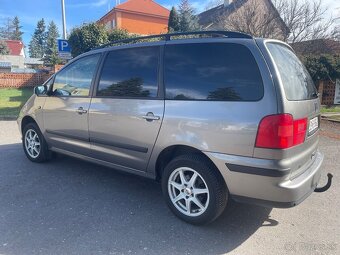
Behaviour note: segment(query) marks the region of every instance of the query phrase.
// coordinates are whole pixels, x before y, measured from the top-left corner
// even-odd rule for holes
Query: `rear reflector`
[[[256,147],[264,148],[277,149],[286,149],[295,146],[304,142],[307,128],[307,118],[304,119],[294,120],[292,115],[288,114],[279,114],[277,115],[273,115],[267,116],[261,120],[259,125],[258,132],[256,140]]]

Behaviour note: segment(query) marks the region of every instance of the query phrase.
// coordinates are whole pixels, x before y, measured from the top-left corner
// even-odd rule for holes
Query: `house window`
[[[112,21],[108,21],[105,25],[105,28],[109,30],[112,29],[114,29],[116,26],[115,20],[110,20]]]
[[[110,20],[109,23],[108,21],[105,25],[105,28],[109,30],[110,29],[112,29],[112,24]]]

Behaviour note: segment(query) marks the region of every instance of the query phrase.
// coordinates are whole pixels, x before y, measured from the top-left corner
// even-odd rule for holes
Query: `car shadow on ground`
[[[27,160],[22,150],[21,144],[0,145],[0,253],[7,254],[190,254],[222,254],[233,250],[243,243],[261,227],[277,226],[278,222],[269,217],[271,209],[231,202],[226,210],[218,220],[207,226],[192,226],[181,221],[172,214],[163,201],[160,185],[154,181],[122,173],[103,167],[67,157],[60,156],[48,163],[42,164],[34,164]]]

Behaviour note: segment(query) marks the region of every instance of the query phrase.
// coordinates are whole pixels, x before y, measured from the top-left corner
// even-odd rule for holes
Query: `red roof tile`
[[[9,48],[10,52],[10,55],[15,55],[19,56],[20,55],[22,50],[24,46],[24,45],[21,41],[15,40],[5,40],[4,42],[6,43],[8,48]]]
[[[142,13],[152,15],[163,16],[168,18],[170,13],[170,11],[164,7],[155,2],[151,0],[128,0],[128,1],[119,5],[114,8],[118,10],[119,10]]]

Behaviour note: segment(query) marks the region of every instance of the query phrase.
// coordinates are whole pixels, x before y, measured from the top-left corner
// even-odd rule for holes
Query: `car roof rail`
[[[241,32],[227,31],[195,31],[191,32],[183,32],[173,33],[154,35],[138,37],[136,37],[125,39],[110,42],[102,45],[93,49],[93,50],[105,48],[117,44],[126,44],[134,42],[141,40],[152,39],[158,39],[156,38],[162,39],[166,41],[171,41],[172,36],[173,37],[183,36],[198,35],[209,35],[213,37],[234,38],[254,39],[253,38],[252,36]]]

